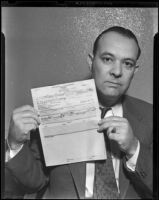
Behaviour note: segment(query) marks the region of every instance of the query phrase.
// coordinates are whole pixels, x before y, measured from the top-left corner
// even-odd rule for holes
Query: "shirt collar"
[[[123,107],[121,103],[119,103],[111,107],[112,109],[113,114],[114,116],[118,116],[123,117]],[[100,104],[99,105],[102,109],[103,106]]]

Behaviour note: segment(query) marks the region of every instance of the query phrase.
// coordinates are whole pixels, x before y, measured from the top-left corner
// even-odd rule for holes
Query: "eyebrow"
[[[122,60],[127,61],[132,61],[135,65],[136,62],[137,61],[131,58],[125,58]]]
[[[104,52],[100,55],[102,56],[107,55],[114,57],[115,57],[112,53],[106,52]]]

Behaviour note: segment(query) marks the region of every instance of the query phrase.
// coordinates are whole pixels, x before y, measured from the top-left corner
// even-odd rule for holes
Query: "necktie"
[[[119,198],[119,194],[117,188],[113,166],[112,160],[110,152],[110,143],[106,133],[104,134],[106,146],[107,152],[107,159],[105,160],[97,161],[95,165],[95,173],[94,192],[94,198],[99,199],[117,199]],[[103,108],[101,114],[101,118],[105,118],[104,117],[107,111],[111,109],[112,108]]]

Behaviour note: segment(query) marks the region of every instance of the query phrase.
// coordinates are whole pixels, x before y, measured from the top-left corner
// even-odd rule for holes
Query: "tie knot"
[[[101,119],[103,119],[106,113],[110,110],[111,110],[111,107],[102,107],[104,108],[100,107],[101,111]]]

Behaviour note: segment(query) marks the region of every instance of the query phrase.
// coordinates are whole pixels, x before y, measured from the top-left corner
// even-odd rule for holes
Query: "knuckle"
[[[14,122],[17,122],[17,114],[12,114],[12,117],[11,117]]]
[[[28,109],[33,109],[33,107],[29,105],[25,105],[25,108]]]

